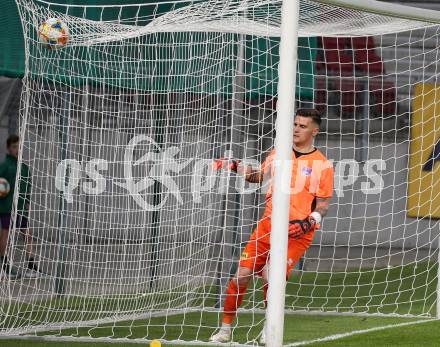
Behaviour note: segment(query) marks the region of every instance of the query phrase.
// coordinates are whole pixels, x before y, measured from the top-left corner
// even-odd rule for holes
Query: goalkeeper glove
[[[316,220],[322,215],[316,216],[317,212],[313,212],[311,215],[306,218],[302,220],[293,220],[289,221],[289,227],[288,231],[289,233],[289,237],[296,239],[298,239],[310,232],[314,230],[319,228],[319,224],[320,220]]]
[[[218,170],[222,169],[229,170],[235,172],[237,172],[238,166],[240,163],[240,161],[239,160],[224,158],[220,158],[213,161],[213,170]]]

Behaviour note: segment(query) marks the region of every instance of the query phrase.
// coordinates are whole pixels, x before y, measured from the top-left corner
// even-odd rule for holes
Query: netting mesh
[[[21,114],[22,162],[31,168],[29,209],[15,211],[18,216],[27,216],[34,240],[34,253],[44,274],[32,279],[26,278],[26,256],[18,222],[14,223],[9,240],[9,258],[23,278],[0,282],[3,323],[1,334],[35,333],[48,327],[61,336],[78,336],[205,341],[218,324],[225,286],[235,271],[242,250],[263,211],[268,180],[261,188],[228,171],[214,171],[212,162],[220,157],[237,158],[257,168],[274,145],[277,95],[281,1],[188,1],[112,6],[70,6],[35,0],[18,0],[26,39],[27,64]],[[438,214],[438,191],[432,171],[432,189],[409,171],[422,169],[427,151],[437,140],[440,126],[429,110],[439,103],[432,96],[437,90],[428,86],[437,80],[439,27],[431,24],[335,7],[305,0],[301,1],[296,104],[320,109],[325,116],[316,145],[335,165],[335,195],[320,232],[287,283],[286,312],[330,312],[417,316],[434,316],[436,300],[438,220],[430,218]],[[243,305],[244,314],[238,316],[238,343],[254,341],[263,320],[262,280],[255,277]],[[68,46],[50,51],[39,42],[36,29],[48,17],[60,18],[70,30]],[[409,114],[417,123],[431,126],[410,132]],[[427,210],[420,211],[424,199]]]
[[[66,6],[61,14],[58,7],[48,2],[40,1],[30,2],[25,5],[33,12],[32,23],[36,26],[49,17],[59,18],[68,23],[71,34],[72,44],[77,46],[123,40],[161,32],[200,32],[239,33],[260,36],[280,37],[281,0],[261,0],[243,1],[233,0],[225,1],[211,0],[209,1],[181,1],[152,4],[128,5],[107,7],[81,6]],[[380,35],[410,30],[431,25],[427,22],[424,22],[342,8],[307,0],[302,0],[300,4],[301,16],[299,20],[299,36],[355,36]]]

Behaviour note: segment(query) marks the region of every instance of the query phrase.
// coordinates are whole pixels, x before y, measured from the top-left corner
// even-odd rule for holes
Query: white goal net
[[[42,273],[35,277],[27,277],[26,250],[18,220],[11,226],[7,255],[17,277],[3,276],[0,283],[0,335],[30,335],[144,340],[159,339],[184,343],[207,341],[220,322],[226,284],[235,273],[240,254],[264,210],[267,180],[262,186],[250,183],[231,171],[214,169],[215,159],[234,158],[258,168],[274,145],[282,0],[149,1],[103,5],[66,5],[65,1],[17,0],[25,35],[26,62],[20,124],[21,148],[19,162],[30,166],[29,209],[15,209],[13,218],[26,216],[33,236],[33,253]],[[349,9],[317,1],[300,0],[296,107],[319,109],[324,119],[315,145],[335,164],[335,190],[330,210],[312,244],[291,275],[286,288],[286,313],[332,313],[436,317],[437,269],[440,202],[440,122],[439,118],[440,88],[436,87],[439,63],[440,26],[409,15],[386,15],[360,7]],[[251,283],[236,322],[234,341],[244,344],[256,339],[264,320],[263,283],[257,276]],[[68,44],[58,49],[47,49],[38,38],[38,27],[48,18],[59,18],[69,30]]]

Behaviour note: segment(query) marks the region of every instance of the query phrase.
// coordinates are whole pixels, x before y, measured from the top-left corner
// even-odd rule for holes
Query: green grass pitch
[[[428,316],[435,316],[437,266],[432,263],[425,262],[417,265],[410,265],[387,269],[365,270],[361,272],[325,274],[305,273],[299,276],[293,276],[287,287],[286,307],[320,307],[324,310],[331,310],[336,304],[345,311],[376,313],[393,313],[419,315],[425,314],[424,318],[420,317],[402,318],[404,317],[295,314],[285,314],[285,325],[284,344],[312,341],[335,335],[389,326],[385,329],[369,331],[326,342],[315,341],[307,346],[440,346],[440,321],[429,321]],[[207,341],[217,325],[220,317],[218,313],[192,312],[142,320],[120,322],[76,329],[68,329],[44,333],[44,335],[54,335],[92,337],[119,337],[131,339],[145,339],[145,346],[149,345],[148,340],[157,339],[194,341]],[[245,343],[256,339],[262,327],[264,318],[262,314],[241,313],[238,317],[238,326],[234,329],[233,342]],[[31,346],[35,347],[52,346],[116,346],[112,343],[70,342],[55,342],[28,340],[0,339],[0,346]],[[69,311],[72,315],[83,309],[84,297],[79,302],[71,299],[68,306],[62,301],[52,304],[63,312]],[[98,309],[114,308],[113,299],[107,297],[107,301],[88,302],[88,310],[94,306]],[[261,290],[246,297],[244,306],[261,302]],[[30,309],[27,315],[21,315],[22,323],[38,317]],[[213,296],[202,303],[206,306],[213,306]],[[391,327],[398,324],[411,323],[422,320],[427,320],[422,323]],[[137,304],[128,300],[124,304],[125,309]],[[173,344],[164,342],[163,346],[173,346]],[[144,344],[124,344],[137,346]],[[52,316],[54,320],[61,317]]]

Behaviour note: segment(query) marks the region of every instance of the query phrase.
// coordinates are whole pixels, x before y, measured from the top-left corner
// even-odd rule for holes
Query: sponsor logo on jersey
[[[310,167],[306,167],[302,168],[301,172],[303,176],[311,176],[312,170],[312,168]]]

